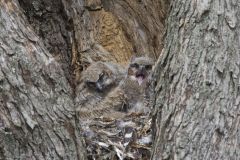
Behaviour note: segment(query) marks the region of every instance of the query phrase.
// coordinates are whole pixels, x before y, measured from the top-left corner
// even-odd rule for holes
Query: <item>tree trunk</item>
[[[154,75],[156,81],[155,90],[156,93],[153,118],[155,132],[155,139],[152,156],[152,159],[239,159],[240,155],[240,134],[239,130],[240,120],[240,75],[239,71],[240,65],[240,43],[239,39],[240,33],[239,23],[240,11],[239,9],[240,5],[239,1],[216,1],[204,0],[200,1],[184,0],[176,0],[171,2],[169,15],[166,24],[167,32],[163,52],[157,63]]]
[[[0,159],[78,159],[85,159],[85,150],[82,145],[79,127],[75,118],[75,111],[72,94],[72,89],[66,78],[61,67],[51,55],[50,55],[41,41],[35,34],[31,28],[23,14],[20,10],[17,1],[5,1],[1,0],[0,3],[0,81]]]
[[[86,156],[78,119],[76,115],[74,97],[79,95],[75,92],[75,81],[81,76],[81,72],[93,61],[111,61],[126,64],[130,56],[134,53],[138,55],[148,55],[154,58],[158,57],[163,47],[162,39],[164,27],[163,23],[167,8],[170,8],[166,25],[167,29],[163,52],[156,65],[154,74],[155,88],[155,103],[153,112],[154,144],[151,159],[238,159],[240,151],[239,116],[239,105],[240,101],[239,90],[240,77],[239,72],[239,32],[239,10],[240,4],[236,1],[216,1],[204,0],[200,1],[182,0],[171,1],[170,7],[165,1],[149,0],[142,1],[124,0],[119,1],[109,0],[53,0],[23,0],[19,1],[15,0],[0,0],[0,155],[0,159],[86,159]]]

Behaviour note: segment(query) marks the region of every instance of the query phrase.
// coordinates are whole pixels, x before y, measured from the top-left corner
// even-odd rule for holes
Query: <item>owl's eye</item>
[[[147,70],[151,70],[152,69],[152,65],[147,65],[145,67]]]
[[[132,63],[134,64],[130,64],[130,67],[139,68],[139,65],[136,63]]]

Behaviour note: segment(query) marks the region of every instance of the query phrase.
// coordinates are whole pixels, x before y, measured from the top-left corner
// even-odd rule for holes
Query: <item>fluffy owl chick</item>
[[[123,111],[123,110],[136,112],[141,111],[147,109],[145,103],[146,105],[146,97],[148,97],[147,92],[148,94],[148,85],[152,70],[152,66],[154,62],[151,58],[147,57],[135,57],[131,59],[127,72],[127,76],[120,83],[118,87],[117,87],[108,94],[108,96],[103,99],[96,107],[91,110],[83,110],[80,112],[84,113],[90,117],[97,117],[103,115],[104,113],[108,114],[110,112],[114,113],[116,111]]]
[[[81,78],[78,82],[79,84],[76,91],[77,95],[75,101],[79,106],[78,109],[82,108],[89,109],[87,110],[91,109],[85,107],[90,107],[92,108],[108,94],[113,88],[118,86],[119,82],[123,79],[126,73],[125,69],[120,65],[114,63],[106,62],[102,62],[98,61],[100,62],[93,62],[86,70],[82,72],[81,77]]]
[[[145,88],[149,81],[149,79],[151,76],[152,71],[152,67],[154,63],[154,62],[151,58],[147,57],[133,57],[131,60],[131,62],[128,69],[128,77],[133,81],[137,81],[140,87],[141,85],[144,89]]]
[[[83,71],[80,82],[81,83],[90,90],[97,92],[105,92],[115,85],[116,85],[123,79],[124,75],[124,68],[119,65],[113,63],[107,62],[102,62],[98,61],[100,62],[95,62],[90,65],[85,71]]]
[[[130,108],[129,112],[148,112],[149,108],[146,106],[148,102],[149,98],[149,86],[152,72],[152,68],[154,64],[154,60],[148,57],[133,57],[128,68],[127,77],[121,87],[127,97],[127,107]]]

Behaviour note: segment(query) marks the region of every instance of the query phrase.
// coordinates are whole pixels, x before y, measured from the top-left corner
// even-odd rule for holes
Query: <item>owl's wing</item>
[[[101,101],[95,106],[93,106],[90,104],[85,104],[87,105],[83,108],[81,108],[78,110],[79,116],[80,118],[89,119],[100,117],[104,115],[105,114],[116,112],[121,109],[121,107],[125,104],[126,100],[126,98],[122,89],[120,88],[116,88],[111,92]]]

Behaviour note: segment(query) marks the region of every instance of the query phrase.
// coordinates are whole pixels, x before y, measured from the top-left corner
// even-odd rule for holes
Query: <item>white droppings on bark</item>
[[[229,10],[231,11],[226,11],[225,16],[226,21],[229,27],[232,29],[236,27],[237,20],[235,11]]]
[[[208,11],[209,11],[211,3],[212,0],[197,0],[197,6],[196,4],[198,12],[198,17],[201,18],[203,14],[207,12]]]

